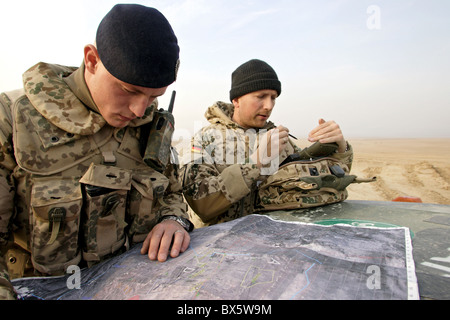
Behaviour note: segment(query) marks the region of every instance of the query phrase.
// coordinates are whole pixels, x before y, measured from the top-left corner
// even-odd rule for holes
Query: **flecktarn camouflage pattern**
[[[12,278],[41,275],[62,275],[69,266],[81,263],[92,265],[127,248],[130,243],[143,241],[162,216],[173,215],[188,218],[176,167],[170,163],[164,172],[158,172],[144,163],[140,151],[140,135],[142,126],[152,121],[157,105],[156,100],[147,110],[143,117],[132,121],[127,128],[114,128],[108,125],[101,115],[86,107],[74,94],[63,79],[81,69],[39,63],[24,74],[24,90],[1,95],[0,103],[0,188],[2,192],[0,199],[0,227],[1,255],[8,258],[0,262],[0,280],[4,271]]]
[[[281,210],[315,207],[340,202],[346,200],[348,196],[346,187],[352,183],[371,182],[375,179],[359,179],[354,175],[350,175],[348,166],[337,159],[330,157],[307,161],[298,161],[289,163],[280,167],[278,171],[273,175],[268,177],[259,187],[257,202],[255,210],[258,211]]]

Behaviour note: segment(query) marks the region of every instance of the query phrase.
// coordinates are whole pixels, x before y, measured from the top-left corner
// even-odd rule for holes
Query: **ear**
[[[95,46],[93,45],[86,45],[84,49],[84,59],[85,67],[86,71],[87,71],[92,74],[95,74],[96,69],[100,61],[99,55],[97,50]]]
[[[239,98],[236,98],[232,100],[232,102],[234,106],[235,109],[238,109],[239,107]]]
[[[232,100],[232,102],[234,106],[234,112],[232,118],[233,121],[237,123],[239,123],[239,98],[236,98]]]

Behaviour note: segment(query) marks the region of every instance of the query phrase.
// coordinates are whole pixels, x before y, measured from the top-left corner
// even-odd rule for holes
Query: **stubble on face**
[[[235,111],[233,117],[233,121],[235,122],[245,129],[256,128],[263,128],[267,123],[275,105],[275,101],[278,95],[275,90],[262,90],[253,92],[232,100],[235,107]]]

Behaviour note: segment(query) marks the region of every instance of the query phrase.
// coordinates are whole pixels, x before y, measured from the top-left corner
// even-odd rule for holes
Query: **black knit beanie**
[[[271,89],[277,91],[279,97],[281,93],[281,84],[274,69],[264,61],[253,59],[243,64],[234,71],[232,75],[232,83],[230,93],[230,101],[234,99],[255,91]]]
[[[96,42],[99,55],[104,66],[113,76],[122,81],[134,85],[152,88],[161,88],[169,85],[176,81],[179,64],[179,48],[177,39],[168,20],[156,9],[135,4],[120,4],[113,7],[100,24],[97,31]]]

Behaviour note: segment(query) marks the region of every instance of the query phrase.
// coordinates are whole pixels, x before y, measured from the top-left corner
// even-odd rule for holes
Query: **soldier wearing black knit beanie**
[[[232,72],[229,96],[231,103],[217,101],[206,110],[205,117],[210,123],[196,133],[192,140],[191,153],[184,152],[190,156],[187,164],[183,166],[180,176],[183,177],[183,192],[186,200],[191,207],[190,219],[198,227],[230,221],[254,213],[259,183],[278,170],[280,165],[290,156],[302,152],[290,138],[289,129],[281,125],[277,126],[269,120],[275,107],[276,101],[282,92],[281,83],[274,69],[267,63],[258,59],[253,59],[244,63]],[[348,146],[338,125],[333,121],[327,122],[320,118],[318,126],[311,131],[308,140],[312,142],[337,143],[339,152],[331,155],[352,163],[353,151]],[[293,117],[298,117],[302,114],[293,114]]]

